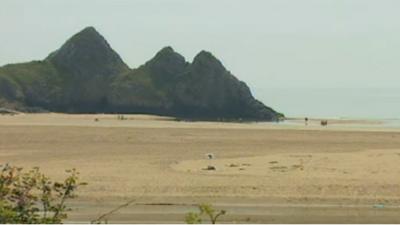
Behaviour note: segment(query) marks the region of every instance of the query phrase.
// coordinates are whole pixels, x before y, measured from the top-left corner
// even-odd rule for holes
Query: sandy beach
[[[143,115],[125,116],[127,120],[118,120],[116,115],[21,114],[13,116],[6,115],[0,116],[0,164],[9,163],[27,168],[38,166],[53,179],[63,179],[65,169],[75,168],[80,171],[82,179],[90,184],[78,191],[79,197],[70,203],[73,209],[67,222],[87,222],[123,203],[135,199],[134,203],[110,217],[108,222],[131,223],[141,222],[174,223],[184,223],[185,213],[196,210],[195,204],[210,203],[219,208],[227,210],[227,215],[221,218],[221,222],[242,223],[400,223],[398,213],[400,209],[400,128],[393,126],[385,126],[384,121],[332,119],[327,127],[320,127],[319,119],[311,120],[306,127],[303,120],[294,118],[283,123],[251,123],[179,122],[169,118]],[[214,159],[207,159],[207,153],[213,153]],[[213,166],[216,170],[205,170],[209,166]]]

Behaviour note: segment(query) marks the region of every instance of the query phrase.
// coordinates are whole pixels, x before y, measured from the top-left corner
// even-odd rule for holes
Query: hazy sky
[[[210,51],[222,61],[228,69],[240,79],[246,81],[255,92],[266,88],[284,87],[400,87],[400,0],[229,0],[59,0],[0,0],[0,65],[45,58],[47,54],[61,46],[67,38],[87,26],[94,26],[108,41],[130,67],[136,67],[152,57],[162,47],[169,45],[186,57],[190,61],[202,49]]]

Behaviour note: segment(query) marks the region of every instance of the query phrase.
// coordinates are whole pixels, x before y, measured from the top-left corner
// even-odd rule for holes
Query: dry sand
[[[195,209],[194,204],[205,202],[227,210],[229,214],[222,218],[223,222],[259,223],[400,223],[400,129],[383,127],[379,121],[357,120],[331,120],[329,127],[320,127],[317,121],[311,120],[309,126],[304,126],[301,120],[293,120],[289,123],[222,123],[200,122],[177,122],[169,118],[140,115],[126,116],[127,120],[118,120],[116,115],[24,114],[15,116],[0,116],[0,164],[7,162],[27,168],[37,166],[55,179],[63,179],[65,169],[76,168],[81,172],[81,178],[90,184],[79,191],[79,198],[71,202],[74,209],[68,222],[87,222],[104,212],[135,198],[135,203],[110,217],[108,222],[184,222],[184,214]],[[216,157],[211,160],[206,159],[206,153],[212,153]],[[214,166],[217,170],[204,170],[209,166]]]

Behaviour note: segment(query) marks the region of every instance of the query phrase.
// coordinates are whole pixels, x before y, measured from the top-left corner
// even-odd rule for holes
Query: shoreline
[[[202,121],[178,121],[174,118],[144,114],[122,114],[125,120],[119,120],[117,116],[121,114],[73,114],[51,113],[44,113],[36,114],[24,113],[16,115],[0,115],[0,126],[56,126],[60,127],[64,126],[75,127],[92,127],[115,128],[121,127],[130,128],[169,128],[220,129],[251,129],[266,130],[270,129],[283,130],[328,131],[341,131],[382,132],[400,132],[400,120],[392,120],[340,119],[318,118],[309,118],[307,127],[303,118],[292,117],[280,122],[238,122]],[[324,127],[320,125],[321,120],[328,120],[328,126]]]

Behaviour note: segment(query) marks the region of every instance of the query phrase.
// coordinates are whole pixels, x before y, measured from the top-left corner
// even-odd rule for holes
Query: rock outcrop
[[[182,118],[214,120],[218,119],[237,120],[235,119],[272,121],[277,120],[280,115],[253,97],[248,86],[244,82],[240,81],[227,70],[218,59],[209,52],[201,51],[194,59],[192,63],[187,62],[183,56],[176,52],[170,47],[166,47],[161,50],[150,60],[138,68],[130,69],[102,36],[92,27],[88,27],[72,37],[60,48],[41,61],[9,65],[0,68],[0,105],[14,106],[20,110],[28,110],[32,108],[61,112],[80,113],[145,113],[174,116]]]

